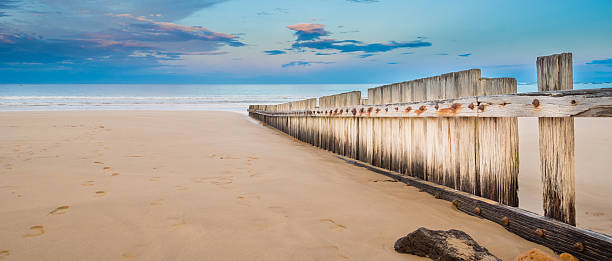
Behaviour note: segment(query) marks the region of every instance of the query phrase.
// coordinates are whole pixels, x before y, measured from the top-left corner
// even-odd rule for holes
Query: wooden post
[[[539,118],[539,134],[540,158],[543,186],[543,204],[545,216],[553,218],[572,225],[576,225],[575,213],[574,143],[574,118]],[[537,58],[538,91],[567,90],[573,89],[573,79],[572,56],[571,52]],[[538,107],[539,102],[534,101],[534,106]]]
[[[519,169],[518,146],[518,122],[516,118],[506,117],[498,118],[478,118],[479,158],[480,197],[488,198],[509,206],[518,207],[518,173]],[[480,87],[477,94],[482,95],[511,94],[517,92],[517,81],[513,78],[496,78],[494,79],[482,78]]]
[[[424,118],[416,118],[412,120],[411,154],[412,152],[411,159],[412,159],[411,166],[411,175],[425,180],[426,142],[425,144],[426,130],[426,122]],[[413,101],[426,101],[426,92],[424,80],[420,79],[419,80],[413,81],[412,96]],[[420,108],[411,108],[415,111],[420,111]]]

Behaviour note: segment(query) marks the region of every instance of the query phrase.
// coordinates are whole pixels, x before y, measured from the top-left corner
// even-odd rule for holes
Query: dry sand
[[[393,245],[396,239],[422,226],[434,229],[462,229],[500,258],[510,259],[532,248],[550,250],[522,239],[491,222],[467,215],[454,209],[449,202],[438,200],[409,186],[395,182],[365,169],[347,164],[330,153],[297,141],[275,130],[258,124],[241,114],[212,112],[22,112],[0,113],[0,259],[13,260],[425,260],[414,256],[394,253]]]

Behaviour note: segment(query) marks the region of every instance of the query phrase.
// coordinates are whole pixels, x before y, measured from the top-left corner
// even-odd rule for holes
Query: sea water
[[[286,102],[318,97],[352,91],[361,91],[364,99],[367,95],[367,89],[379,86],[382,84],[287,84],[229,85],[217,84],[213,85],[157,84],[6,84],[0,86],[0,111],[49,111],[78,110],[207,110],[245,112],[250,104],[277,104]],[[611,88],[612,83],[603,83],[591,84],[575,83],[573,89]],[[530,92],[537,91],[537,84],[519,84],[518,92]]]

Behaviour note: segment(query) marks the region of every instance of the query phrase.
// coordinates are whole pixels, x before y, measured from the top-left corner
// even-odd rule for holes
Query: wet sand
[[[467,215],[454,209],[449,202],[435,199],[430,195],[362,168],[347,164],[330,153],[300,142],[272,129],[256,123],[241,114],[214,112],[105,112],[0,112],[0,259],[11,260],[427,260],[409,255],[397,254],[393,249],[394,240],[420,227],[463,230],[500,258],[508,260],[532,248],[550,250],[522,239],[491,222]]]

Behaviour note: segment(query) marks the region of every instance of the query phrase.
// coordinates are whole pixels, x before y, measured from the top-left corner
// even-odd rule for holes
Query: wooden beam
[[[539,118],[539,130],[540,160],[543,188],[543,204],[545,216],[553,218],[572,225],[576,225],[575,201],[574,132],[574,118]],[[573,86],[572,53],[565,53],[556,55],[537,58],[538,86],[539,91],[571,90]]]
[[[414,118],[435,117],[612,117],[612,88],[604,88],[600,89],[551,91],[502,95],[479,96],[464,98],[380,105],[363,105],[325,108],[321,107],[314,110],[288,111],[271,111],[251,109],[252,112],[268,116],[302,116],[306,115],[317,117],[359,117],[364,118],[387,117],[410,117]]]
[[[370,170],[415,187],[440,199],[450,201],[459,210],[465,213],[492,221],[502,226],[507,230],[527,240],[546,246],[559,253],[566,252],[571,254],[582,260],[610,260],[612,256],[612,237],[588,230],[582,229],[518,208],[506,206],[490,200],[412,177],[401,175],[397,173],[339,156],[337,157],[347,162]]]

